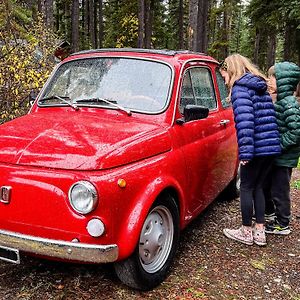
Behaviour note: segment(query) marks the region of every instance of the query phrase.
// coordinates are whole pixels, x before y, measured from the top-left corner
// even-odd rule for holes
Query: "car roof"
[[[99,54],[110,54],[108,53],[114,54],[121,53],[127,55],[129,54],[134,55],[142,56],[144,55],[154,57],[161,56],[159,57],[164,57],[168,59],[176,58],[176,60],[186,60],[199,59],[203,61],[208,61],[218,63],[215,59],[206,54],[198,52],[187,50],[178,50],[156,49],[132,48],[100,48],[102,49],[97,49],[85,50],[74,53],[69,56],[71,57],[84,55],[91,56]]]

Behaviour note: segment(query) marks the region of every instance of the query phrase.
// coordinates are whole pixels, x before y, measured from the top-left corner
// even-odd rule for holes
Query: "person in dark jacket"
[[[278,127],[276,121],[274,106],[271,98],[267,90],[267,84],[264,75],[246,58],[238,54],[234,54],[227,57],[220,67],[220,70],[230,91],[230,96],[233,108],[239,153],[239,158],[241,166],[240,173],[241,180],[240,191],[240,202],[242,218],[242,226],[237,229],[224,228],[223,232],[225,236],[248,245],[256,244],[261,246],[266,245],[266,239],[264,227],[265,200],[263,190],[263,183],[271,167],[275,156],[281,153]],[[255,211],[256,222],[252,230],[252,223],[253,207]]]
[[[276,113],[277,121],[279,128],[282,153],[275,159],[269,178],[269,189],[271,193],[265,192],[267,210],[268,216],[275,212],[275,220],[267,223],[266,228],[266,233],[270,233],[283,235],[287,235],[291,232],[289,225],[291,217],[290,182],[293,167],[297,167],[300,154],[300,109],[298,101],[294,94],[297,86],[300,80],[300,69],[296,64],[288,62],[278,63],[269,69],[268,73],[269,77],[269,91],[276,95],[274,103]]]

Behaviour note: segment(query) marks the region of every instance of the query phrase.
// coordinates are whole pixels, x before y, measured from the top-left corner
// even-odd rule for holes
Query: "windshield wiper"
[[[51,95],[53,96],[46,97],[39,99],[38,103],[39,102],[42,102],[53,99],[57,99],[67,104],[71,107],[76,110],[79,110],[78,106],[72,103],[70,98],[68,97],[55,95]],[[66,100],[67,99],[69,100]]]
[[[131,111],[122,106],[118,105],[115,101],[108,100],[104,98],[99,98],[100,97],[96,98],[84,99],[75,100],[76,103],[84,103],[99,102],[103,102],[115,107],[116,107],[120,110],[126,112],[128,116],[132,115]]]

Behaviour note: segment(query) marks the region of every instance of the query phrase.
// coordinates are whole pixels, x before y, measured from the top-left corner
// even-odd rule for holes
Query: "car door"
[[[221,122],[223,117],[217,102],[211,69],[204,65],[192,65],[184,70],[179,97],[179,111],[183,115],[184,107],[189,104],[200,105],[209,108],[209,114],[207,118],[188,122],[176,126],[177,133],[185,159],[187,171],[188,190],[186,196],[188,200],[187,206],[188,210],[191,214],[196,211],[202,209],[206,206],[216,197],[220,190],[219,179],[222,175],[224,165],[224,161],[221,150],[223,147],[226,136],[224,126]]]
[[[221,185],[225,187],[228,182],[228,178],[233,178],[235,174],[237,168],[238,160],[238,147],[236,137],[236,133],[234,120],[231,102],[228,96],[228,91],[223,78],[220,72],[218,66],[215,70],[216,78],[216,89],[219,93],[220,101],[223,109],[222,112],[222,118],[221,123],[223,124],[225,133],[225,137],[222,149],[221,150],[222,154],[221,155],[225,160],[223,164],[224,165],[222,175],[220,178]]]

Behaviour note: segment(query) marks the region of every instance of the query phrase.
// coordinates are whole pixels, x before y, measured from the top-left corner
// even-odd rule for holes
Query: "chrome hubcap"
[[[143,226],[140,237],[139,244],[139,253],[140,259],[142,266],[146,272],[150,273],[154,273],[158,271],[165,263],[168,258],[172,246],[174,230],[173,223],[173,219],[171,214],[169,210],[164,206],[161,205],[154,208],[147,217]]]

